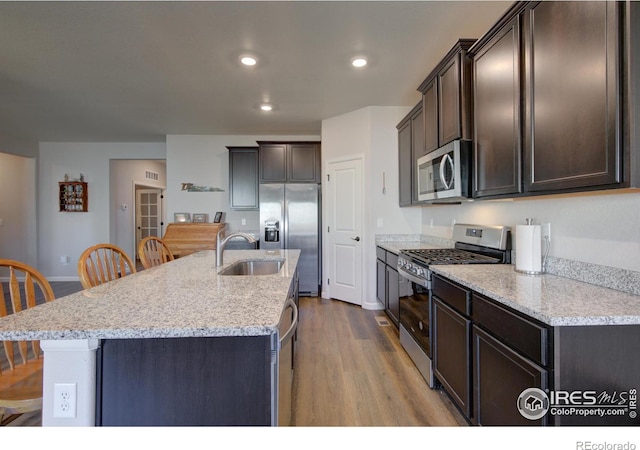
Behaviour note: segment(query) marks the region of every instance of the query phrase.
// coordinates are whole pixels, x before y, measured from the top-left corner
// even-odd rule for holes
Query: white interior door
[[[362,278],[362,230],[363,216],[362,159],[358,158],[351,160],[329,163],[328,180],[330,222],[329,229],[329,260],[330,268],[329,289],[331,297],[337,299],[360,305],[363,297]]]
[[[138,245],[141,240],[148,236],[153,236],[162,237],[162,189],[136,189],[136,240],[135,244],[136,254],[138,258],[137,251]]]

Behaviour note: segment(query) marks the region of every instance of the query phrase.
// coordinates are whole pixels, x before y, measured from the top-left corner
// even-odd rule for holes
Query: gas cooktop
[[[421,249],[401,250],[401,254],[408,256],[414,261],[419,261],[426,265],[447,264],[482,264],[499,263],[502,261],[498,258],[490,257],[485,255],[454,248],[439,248],[435,249]]]

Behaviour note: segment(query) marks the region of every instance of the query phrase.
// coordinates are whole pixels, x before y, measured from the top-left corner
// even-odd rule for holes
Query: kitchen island
[[[277,369],[286,361],[290,367],[294,351],[290,347],[286,357],[281,353],[279,339],[297,323],[297,308],[290,307],[291,299],[297,299],[297,266],[300,250],[230,250],[224,252],[225,264],[216,268],[215,251],[203,251],[54,301],[0,320],[0,340],[40,340],[45,355],[44,374],[43,425],[269,425],[278,423],[278,394],[287,394],[277,387],[285,371]],[[274,275],[218,275],[222,270],[241,260],[284,260],[281,269]],[[76,395],[76,402],[62,412],[54,412],[56,385],[63,383],[71,386]]]

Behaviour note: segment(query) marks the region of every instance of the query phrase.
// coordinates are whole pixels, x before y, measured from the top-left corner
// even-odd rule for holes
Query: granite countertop
[[[609,325],[640,324],[640,296],[550,274],[536,275],[528,275],[515,272],[513,265],[479,265],[444,265],[430,266],[431,270],[488,297],[552,326]]]
[[[0,340],[18,340],[47,339],[51,340],[189,337],[242,336],[269,335],[276,332],[294,275],[300,254],[300,250],[228,250],[224,252],[224,266],[217,268],[215,252],[210,250],[195,253],[100,286],[79,292],[0,319]],[[282,268],[276,275],[248,276],[221,276],[216,273],[236,261],[245,259],[286,260]]]

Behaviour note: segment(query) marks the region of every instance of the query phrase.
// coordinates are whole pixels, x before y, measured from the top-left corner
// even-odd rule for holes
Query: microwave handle
[[[445,176],[445,164],[450,164],[451,168],[451,172],[454,173],[454,164],[452,159],[449,154],[445,154],[442,158],[440,164],[439,171],[440,179],[444,186],[447,190],[452,188],[455,179],[451,179],[449,183]]]

